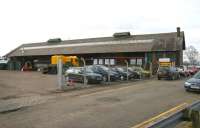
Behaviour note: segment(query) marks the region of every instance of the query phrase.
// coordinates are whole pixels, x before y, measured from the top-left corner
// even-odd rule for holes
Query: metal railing
[[[184,121],[191,121],[192,123],[192,128],[200,128],[200,101],[198,101],[190,105],[184,103],[172,109],[148,120],[137,125],[131,128],[174,128],[180,123]]]

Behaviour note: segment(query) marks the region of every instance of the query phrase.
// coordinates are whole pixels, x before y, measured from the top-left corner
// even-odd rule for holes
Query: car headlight
[[[186,82],[185,81],[185,86],[190,86],[191,84],[192,83]]]

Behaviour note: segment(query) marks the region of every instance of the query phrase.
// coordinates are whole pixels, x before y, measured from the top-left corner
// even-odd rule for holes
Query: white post
[[[62,66],[63,68],[62,59],[60,56],[57,58],[57,74],[58,84],[58,88],[61,90],[63,90],[64,83],[62,82],[64,82],[63,79]]]
[[[129,61],[125,60],[126,65],[126,69],[127,81],[129,80],[128,75],[128,62]]]
[[[152,72],[153,74],[152,69],[152,63],[150,63],[150,79],[152,76]]]
[[[81,60],[83,61],[84,69],[84,74],[83,72],[84,76],[84,85],[87,85],[86,80],[86,63],[84,58],[82,56]]]
[[[109,58],[108,66],[109,70],[108,71],[108,82],[110,85],[110,60]]]

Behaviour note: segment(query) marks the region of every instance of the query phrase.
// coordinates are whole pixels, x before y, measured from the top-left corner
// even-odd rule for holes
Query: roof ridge
[[[87,40],[97,39],[110,38],[116,38],[112,36],[101,36],[103,37],[98,37],[84,38],[72,39],[66,40],[62,40],[61,43],[63,42],[70,41]],[[171,34],[175,34],[178,32],[166,32],[164,33],[156,33],[150,34],[152,33],[147,34],[143,34],[131,35],[130,37],[138,36],[142,36],[155,35],[160,35]],[[31,43],[25,43],[22,45],[31,44],[29,45],[33,44],[36,44],[45,43],[47,42],[33,42]],[[181,33],[184,33],[184,31],[181,31]],[[124,38],[118,38],[121,39],[126,39]]]

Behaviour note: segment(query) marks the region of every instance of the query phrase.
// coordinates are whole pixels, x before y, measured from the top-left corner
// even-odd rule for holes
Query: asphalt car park
[[[19,97],[23,96],[40,95],[46,95],[50,94],[58,89],[57,75],[42,74],[41,72],[32,72],[28,71],[24,72],[18,71],[14,71],[0,70],[0,99],[6,99]],[[122,81],[115,81],[108,83],[109,82],[99,84],[95,84],[86,86],[86,88],[91,87],[103,87],[109,85],[114,85],[118,86],[119,84],[132,82],[139,81],[141,80],[137,79],[134,79],[136,80]],[[74,83],[80,85],[76,88],[84,88],[83,83]],[[73,86],[71,89],[69,86],[69,90],[74,90]]]
[[[33,100],[28,100],[29,106],[12,112],[0,113],[0,127],[7,128],[15,127],[16,128],[25,128],[29,126],[37,128],[44,128],[55,127],[59,128],[70,127],[92,128],[95,127],[100,128],[104,127],[111,128],[131,127],[150,118],[174,107],[184,102],[191,103],[199,99],[199,94],[195,93],[189,93],[184,90],[184,83],[186,79],[171,81],[163,80],[159,81],[155,78],[144,80],[124,82],[114,82],[109,86],[94,86],[93,88],[89,88],[76,91],[70,91],[58,93],[52,93],[52,90],[56,90],[56,84],[57,80],[55,75],[45,75],[38,72],[23,72],[1,71],[0,73],[1,101],[0,106],[7,101],[13,102],[22,97],[33,97],[36,95],[40,95],[41,102],[36,103],[35,99],[33,105],[29,103]]]

